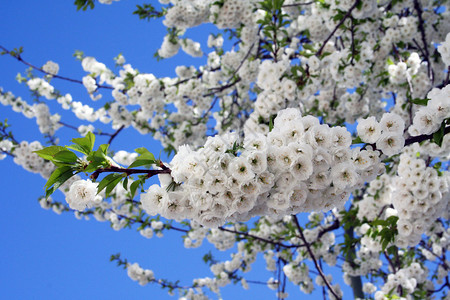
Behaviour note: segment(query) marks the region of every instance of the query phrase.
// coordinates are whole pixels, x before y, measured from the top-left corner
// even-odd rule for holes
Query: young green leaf
[[[122,180],[123,176],[121,176],[117,178],[108,184],[105,191],[106,197],[108,197],[111,192],[118,183]]]
[[[144,147],[139,147],[141,148],[136,148],[135,151],[137,153],[142,154],[140,155],[147,154],[154,155],[151,152]]]
[[[49,146],[51,147],[47,147],[40,150],[34,151],[34,153],[35,153],[41,157],[42,158],[51,161],[53,160],[53,156],[58,152],[66,150],[66,148],[61,146]]]
[[[63,150],[53,155],[53,161],[56,163],[60,162],[61,163],[75,163],[78,159],[77,155],[76,154],[72,152],[67,150]]]
[[[77,151],[86,155],[90,154],[89,153],[86,149],[77,144],[73,144],[73,145],[66,146],[65,148]]]
[[[58,188],[66,181],[74,175],[74,168],[70,166],[64,166],[57,168],[51,175],[44,187],[46,191],[46,198],[47,198]]]
[[[132,168],[147,165],[155,164],[156,162],[155,160],[151,159],[142,159],[138,158],[129,166],[128,167],[129,169]]]
[[[137,180],[133,182],[130,186],[130,193],[131,198],[134,198],[136,191],[139,186],[141,182],[141,180]]]
[[[99,184],[97,188],[97,194],[101,192],[104,189],[111,183],[115,181],[116,179],[120,179],[124,176],[122,174],[114,173],[113,173],[104,177]]]
[[[126,191],[128,188],[128,177],[125,177],[124,181],[123,182],[123,187]]]
[[[147,165],[155,164],[156,162],[154,155],[145,148],[143,147],[135,149],[135,152],[139,153],[141,155],[127,168],[132,168],[140,166]]]
[[[86,136],[82,138],[76,138],[72,139],[72,143],[73,142],[77,145],[78,145],[77,149],[73,149],[81,152],[87,155],[91,152],[94,146],[95,140],[95,135],[90,132],[88,132]],[[79,147],[80,147],[81,147],[82,151],[78,150],[79,149],[80,149]],[[73,145],[72,145],[67,148],[73,147]]]

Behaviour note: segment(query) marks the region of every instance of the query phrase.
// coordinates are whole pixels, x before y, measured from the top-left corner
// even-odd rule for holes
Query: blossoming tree
[[[230,251],[230,260],[220,261],[206,254],[212,275],[182,286],[174,281],[158,279],[157,274],[115,254],[110,258],[126,268],[129,276],[143,285],[154,283],[186,299],[204,299],[230,284],[241,284],[244,289],[254,283],[245,276],[261,252],[270,273],[265,283],[279,299],[288,297],[285,286],[288,282],[299,287],[301,293],[323,292],[324,299],[349,299],[322,266],[340,268],[345,284],[352,286],[354,298],[381,299],[450,299],[449,262],[446,257],[450,241],[449,220],[450,90],[450,20],[445,1],[411,0],[374,1],[292,0],[161,0],[159,5],[138,5],[135,13],[142,19],[161,19],[168,31],[155,57],[164,60],[182,51],[194,57],[208,57],[204,66],[177,66],[175,78],[158,78],[149,73],[140,73],[120,55],[114,59],[120,70],[115,73],[93,57],[76,52],[86,75],[81,80],[60,75],[58,63],[49,61],[41,68],[26,60],[21,50],[0,46],[2,53],[31,67],[27,75],[18,77],[39,100],[33,104],[0,89],[0,103],[29,118],[34,118],[49,147],[38,141],[17,141],[7,123],[0,123],[0,149],[3,159],[13,159],[16,164],[47,179],[40,206],[60,212],[74,212],[78,217],[93,216],[96,220],[110,222],[115,231],[126,227],[136,228],[146,238],[171,230],[181,232],[185,248],[199,247],[205,239],[219,251]],[[140,145],[131,153],[110,146],[115,137],[132,129],[159,140],[171,159],[163,161],[153,151]],[[73,127],[63,122],[59,114],[50,112],[47,101],[56,101],[62,109],[72,111],[77,118],[92,125],[75,127],[78,132],[71,145],[58,145],[57,130],[63,126]],[[56,79],[73,81],[83,85],[92,101],[103,102],[97,110],[60,92],[53,85]],[[210,34],[206,48],[184,36],[189,28],[212,22],[218,33]],[[105,134],[95,129],[95,122],[107,124],[113,129],[108,144],[95,144],[96,135]],[[95,8],[94,0],[75,0],[78,9]],[[158,184],[149,184],[151,177],[158,177]],[[64,193],[65,201],[53,200],[59,196]],[[98,0],[103,4],[111,4],[112,0]]]

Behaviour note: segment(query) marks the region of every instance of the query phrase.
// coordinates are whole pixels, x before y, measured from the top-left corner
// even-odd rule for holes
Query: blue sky
[[[201,258],[210,248],[206,246],[195,250],[184,250],[179,234],[168,232],[166,238],[160,239],[155,237],[149,240],[142,237],[134,230],[113,231],[108,224],[95,221],[79,221],[71,214],[58,215],[40,208],[37,199],[43,195],[44,180],[38,175],[29,173],[14,164],[11,158],[0,161],[2,173],[0,184],[2,205],[4,209],[0,224],[1,229],[0,236],[0,289],[4,299],[173,299],[154,284],[143,288],[128,278],[126,272],[109,262],[110,255],[119,252],[131,262],[138,262],[144,267],[152,269],[158,278],[181,279],[183,284],[190,284],[193,277],[212,276]],[[157,76],[175,76],[174,67],[179,64],[199,64],[201,60],[195,60],[183,54],[178,54],[175,58],[158,62],[152,57],[162,41],[165,30],[158,20],[148,23],[131,14],[140,1],[122,1],[108,5],[97,5],[97,9],[77,12],[73,1],[31,0],[4,1],[0,1],[0,45],[9,49],[23,46],[25,51],[22,56],[26,60],[40,67],[50,59],[60,64],[60,75],[80,79],[85,75],[78,60],[72,57],[75,50],[80,50],[114,69],[113,57],[122,52],[127,61],[142,72],[153,73]],[[18,72],[24,73],[26,67],[10,57],[2,56],[0,60],[0,87],[30,101],[30,92],[14,80]],[[0,105],[0,119],[8,119],[17,140],[42,140],[34,119],[30,120]],[[159,154],[160,147],[150,139],[128,131],[114,140],[113,149],[130,151],[139,146],[144,146]],[[264,286],[260,287],[252,285],[250,291],[228,288],[223,293],[225,299],[275,299],[274,293]],[[70,92],[75,100],[90,102],[89,97],[81,85],[54,79],[54,86],[63,93]],[[260,262],[249,275],[249,279],[266,279],[271,276]],[[207,37],[204,28],[191,30],[191,36],[205,46]],[[57,132],[63,144],[77,135],[68,129],[62,129]],[[68,115],[64,120],[77,126],[83,124]],[[292,285],[288,290],[294,296],[302,295]],[[99,143],[107,143],[107,138],[99,138]],[[103,98],[111,97],[107,91]],[[341,277],[338,272],[334,277]],[[63,200],[60,194],[58,200]]]

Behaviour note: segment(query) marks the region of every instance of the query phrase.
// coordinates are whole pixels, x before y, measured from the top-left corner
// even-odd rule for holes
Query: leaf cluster
[[[74,4],[77,6],[77,10],[83,9],[81,10],[86,11],[88,8],[93,9],[95,8],[94,0],[75,0]]]
[[[155,19],[163,17],[167,12],[167,9],[163,8],[161,11],[157,11],[151,4],[143,4],[142,6],[140,5],[136,5],[136,10],[132,13],[138,16],[141,20],[145,20],[150,21],[151,19]]]

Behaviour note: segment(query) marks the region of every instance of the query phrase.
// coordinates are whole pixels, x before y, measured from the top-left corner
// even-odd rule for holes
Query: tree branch
[[[99,169],[92,173],[91,177],[92,179],[96,179],[99,175],[101,173],[109,172],[122,173],[126,173],[127,175],[128,176],[132,174],[147,174],[148,179],[149,178],[155,175],[162,174],[170,174],[171,170],[168,168],[160,170],[134,169],[129,169],[112,166],[111,167]]]
[[[427,62],[428,76],[433,86],[434,80],[434,76],[433,71],[431,67],[430,54],[429,56],[428,45],[426,39],[426,35],[424,26],[425,22],[422,15],[423,11],[421,5],[418,0],[414,0],[414,8],[417,12],[418,18],[418,27],[421,34],[422,44],[423,42],[423,48],[425,55],[425,59]]]
[[[232,233],[239,235],[242,235],[250,239],[254,239],[265,243],[271,244],[275,246],[279,246],[285,248],[297,248],[305,246],[306,245],[287,245],[280,242],[278,242],[272,241],[267,239],[252,235],[246,232],[244,232],[228,229],[221,226],[222,227],[218,227],[220,230]]]
[[[297,228],[299,230],[300,236],[306,247],[307,251],[309,254],[319,274],[329,290],[336,299],[342,299],[342,298],[338,296],[329,282],[322,270],[312,250],[310,245],[307,241],[303,233],[303,231],[299,223],[296,215],[292,215],[293,218]]]
[[[108,141],[108,144],[111,144],[112,142],[119,133],[124,129],[125,125],[123,125],[114,133],[113,133]]]
[[[416,142],[421,142],[427,140],[429,140],[433,138],[433,132],[432,134],[415,136],[410,138],[406,139],[405,144],[405,146],[412,144]],[[450,126],[446,126],[444,130],[444,135],[450,133]]]
[[[0,45],[0,49],[1,49],[7,54],[14,58],[20,62],[32,68],[33,69],[45,74],[48,75],[52,76],[52,78],[56,78],[76,83],[83,84],[83,82],[79,80],[66,77],[49,73],[45,71],[41,68],[34,65],[26,61],[22,58],[20,54],[16,55],[13,55],[9,50],[4,47]],[[97,88],[101,88],[113,90],[113,88],[108,86],[101,85],[97,85]]]
[[[330,34],[323,43],[322,45],[316,53],[315,55],[318,56],[320,55],[328,41],[329,41],[338,29],[345,21],[351,14],[352,12],[357,6],[361,0],[356,0],[354,4],[352,6],[348,11]]]

